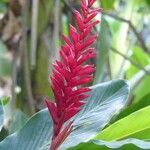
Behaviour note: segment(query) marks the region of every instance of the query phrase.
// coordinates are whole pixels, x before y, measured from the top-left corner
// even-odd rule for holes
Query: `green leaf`
[[[126,73],[127,79],[130,79],[131,83],[131,91],[133,88],[134,94],[134,98],[133,102],[135,103],[139,101],[142,97],[150,93],[149,87],[150,81],[150,76],[149,76],[144,73],[139,69],[133,65],[131,65],[128,69]],[[146,66],[148,66],[150,62],[150,57],[144,52],[143,51],[140,47],[136,46],[132,47],[133,53],[130,58],[132,60],[138,64],[139,64],[149,72],[150,71],[148,71],[150,67],[147,68]]]
[[[74,130],[62,147],[62,149],[65,149],[71,146],[79,144],[80,142],[87,141],[94,137],[99,131],[101,131],[114,115],[119,112],[119,111],[125,104],[129,93],[129,89],[127,83],[122,80],[113,80],[115,81],[106,82],[102,84],[99,84],[93,87],[94,89],[91,94],[91,96],[86,100],[88,101],[84,107],[79,113],[75,119],[74,124]],[[79,140],[73,140],[77,138]]]
[[[0,143],[0,149],[5,150],[39,150],[43,148],[46,142],[47,144],[49,140],[50,142],[50,135],[52,132],[52,122],[51,118],[50,118],[47,110],[45,109],[34,115],[20,131],[13,134],[9,136]]]
[[[112,122],[116,122],[116,121],[121,119],[131,114],[136,111],[138,111],[138,110],[150,105],[150,94],[149,94],[145,96],[140,100],[138,101],[140,102],[138,102],[134,104],[133,104],[125,109],[116,116],[114,121]]]
[[[52,11],[54,7],[53,6],[53,1],[49,0],[50,1],[41,0],[39,1],[39,5],[38,20],[38,36],[40,36],[40,35],[45,29],[47,25],[47,24],[49,21],[50,14],[52,14]]]
[[[74,117],[73,130],[61,147],[61,149],[65,149],[76,145],[80,143],[81,142],[85,142],[91,139],[96,135],[98,131],[102,130],[102,129],[110,120],[125,104],[129,93],[129,89],[127,84],[125,81],[121,80],[116,80],[112,81],[97,85],[92,87],[93,90],[91,91],[90,96],[87,100],[87,102],[84,106],[82,110]],[[47,109],[44,110],[38,113],[30,119],[24,127],[18,132],[8,137],[0,143],[0,149],[7,150],[22,150],[26,149],[35,150],[48,150],[52,131],[52,121],[49,116]]]
[[[132,138],[135,138],[143,140],[149,140],[150,142],[150,128],[149,128],[147,129],[146,129],[142,131],[136,133],[132,135]]]
[[[13,123],[11,125],[9,132],[11,134],[22,128],[24,126],[28,119],[27,115],[20,110],[18,109],[14,112],[13,117]]]
[[[72,148],[69,149],[72,150],[109,150],[113,149],[120,150],[137,150],[146,149],[150,149],[150,142],[148,142],[136,139],[131,138],[129,139],[119,141],[115,141],[109,142],[97,140],[88,142],[89,143],[82,143],[77,146],[76,146]]]
[[[0,142],[3,140],[9,135],[8,130],[3,127],[0,132]]]
[[[109,17],[106,18],[110,26],[110,27],[112,31],[112,47],[119,51],[120,52],[125,55],[128,53],[129,43],[126,42],[128,38],[129,26],[129,25],[123,22],[121,22],[113,18]],[[111,51],[109,57],[111,73],[112,78],[122,78],[124,77],[124,73],[126,69],[127,61],[121,56],[116,53],[117,52]],[[119,17],[121,14],[121,17],[127,20],[130,20],[132,15],[133,11],[134,4],[132,0],[128,0],[130,1],[125,1],[125,5],[123,9],[118,11],[117,14]],[[119,4],[119,1],[118,2]]]
[[[149,90],[150,80],[150,76],[146,76],[142,78],[144,79],[138,86],[137,84],[137,88],[136,88],[134,93],[135,97],[133,102],[135,103],[139,101],[140,101],[140,99],[144,96],[148,94],[150,94],[150,88]]]
[[[149,64],[150,60],[149,56],[144,52],[143,51],[140,47],[136,46],[135,45],[132,49],[133,53],[130,57],[130,59],[138,64],[139,64],[144,67],[145,66]],[[134,75],[140,71],[137,67],[131,64],[126,73],[127,79],[131,79]]]
[[[95,144],[91,141],[90,141],[86,143],[80,143],[79,145],[66,149],[69,150],[111,150],[107,147],[102,145]]]
[[[99,35],[100,39],[100,42],[98,42],[99,55],[98,55],[96,67],[97,68],[96,71],[95,77],[94,84],[99,83],[100,83],[101,80],[102,82],[102,77],[105,76],[104,73],[104,69],[106,65],[109,53],[109,49],[111,45],[111,35],[110,28],[107,22],[104,18],[105,17],[102,17],[102,21],[101,25],[100,36]]]
[[[112,1],[108,0],[100,0],[101,5],[104,10],[108,10],[113,9],[115,0],[110,0]]]
[[[118,140],[129,137],[132,137],[132,135],[142,132],[145,130],[150,128],[150,116],[149,118],[150,110],[150,106],[149,106],[135,112],[128,116],[118,121],[106,128],[95,137],[95,139],[102,140],[110,141],[114,140]]]
[[[148,0],[146,0],[147,3],[150,8],[150,1]]]
[[[0,105],[4,105],[3,106],[7,105],[10,101],[10,97],[5,96],[1,98],[0,101]]]
[[[4,108],[3,110],[2,100],[0,98],[0,132],[2,128],[4,123]],[[3,100],[4,102],[4,99]]]

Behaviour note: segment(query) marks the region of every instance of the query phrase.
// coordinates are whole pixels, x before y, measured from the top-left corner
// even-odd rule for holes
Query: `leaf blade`
[[[129,89],[127,84],[125,81],[121,80],[115,80],[109,82],[97,85],[93,87],[92,86],[92,91],[91,95],[87,100],[86,104],[84,105],[82,110],[75,116],[74,121],[74,127],[73,131],[59,149],[65,149],[76,145],[82,142],[88,141],[89,140],[93,138],[98,131],[102,129],[110,120],[115,113],[119,111],[121,107],[111,107],[117,104],[124,106],[129,93]],[[52,131],[52,121],[47,109],[44,109],[32,117],[21,130],[10,136],[9,136],[0,143],[0,149],[7,150],[24,150],[28,149],[33,150],[47,150],[49,147]],[[104,112],[105,112],[105,116],[101,117]],[[93,114],[90,113],[92,112]],[[77,139],[79,140],[74,140]]]
[[[129,89],[127,84],[125,81],[121,80],[112,80],[114,81],[107,82],[94,86],[93,85],[93,90],[90,96],[87,100],[87,102],[83,108],[76,117],[74,123],[74,130],[68,138],[61,148],[64,149],[68,148],[68,147],[76,145],[80,143],[81,142],[86,142],[91,139],[96,135],[98,131],[102,130],[104,127],[110,120],[121,108],[121,107],[125,105],[129,93]],[[74,139],[78,139],[79,140],[74,140]]]
[[[109,141],[114,140],[119,140],[128,137],[132,137],[133,134],[141,132],[146,129],[150,128],[150,121],[149,117],[150,111],[150,106],[148,106],[144,108],[139,110],[124,118],[116,122],[105,129],[98,135],[94,138],[97,139]]]

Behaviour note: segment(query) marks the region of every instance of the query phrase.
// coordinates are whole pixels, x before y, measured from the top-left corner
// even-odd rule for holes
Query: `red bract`
[[[95,0],[82,0],[81,5],[81,13],[76,10],[74,11],[75,21],[77,25],[77,30],[74,26],[70,25],[69,37],[62,35],[62,39],[63,39],[66,45],[61,46],[60,54],[61,60],[57,60],[53,66],[53,72],[51,77],[52,85],[52,89],[54,93],[55,99],[55,104],[47,99],[46,102],[48,109],[52,117],[54,129],[53,130],[53,135],[52,140],[51,149],[57,149],[58,147],[65,139],[71,131],[72,126],[72,122],[63,127],[64,123],[71,118],[81,110],[81,106],[85,103],[84,99],[88,97],[88,93],[90,89],[81,85],[91,82],[93,78],[93,73],[95,70],[94,65],[85,65],[85,61],[96,56],[94,49],[90,47],[95,41],[97,37],[96,35],[91,35],[91,31],[94,26],[100,22],[96,20],[94,21],[91,20],[99,13],[100,9],[91,8]]]

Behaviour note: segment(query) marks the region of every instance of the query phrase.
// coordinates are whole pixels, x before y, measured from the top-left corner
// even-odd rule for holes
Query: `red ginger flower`
[[[55,64],[53,64],[53,73],[51,77],[52,85],[52,89],[54,93],[55,99],[55,103],[48,101],[46,101],[47,106],[50,113],[52,117],[54,127],[52,140],[51,149],[56,149],[65,139],[71,131],[72,126],[72,122],[68,123],[62,130],[62,127],[66,121],[67,121],[80,111],[82,105],[84,105],[84,99],[88,97],[86,93],[91,90],[87,87],[82,87],[82,85],[91,82],[93,78],[93,73],[95,70],[94,65],[85,65],[85,61],[96,56],[94,49],[90,47],[94,42],[98,36],[91,34],[91,31],[94,26],[100,22],[98,21],[93,21],[93,18],[99,13],[100,9],[92,8],[93,3],[97,0],[82,0],[81,5],[81,13],[76,10],[74,11],[75,21],[77,25],[78,29],[71,25],[70,26],[69,38],[62,34],[62,38],[65,42],[65,45],[61,46],[60,54],[61,60],[59,61],[56,60]]]

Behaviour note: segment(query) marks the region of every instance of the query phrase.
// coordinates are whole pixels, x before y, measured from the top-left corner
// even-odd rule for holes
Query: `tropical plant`
[[[130,21],[113,15],[109,14],[104,10],[109,10],[113,8],[115,1],[111,1],[81,0],[81,11],[73,9],[65,0],[62,2],[70,9],[73,14],[76,26],[70,24],[68,29],[66,24],[64,28],[66,35],[68,32],[70,36],[62,35],[62,42],[55,37],[55,45],[57,40],[63,43],[59,52],[59,55],[52,66],[52,70],[49,76],[51,80],[50,87],[51,85],[50,94],[52,89],[54,100],[48,96],[44,99],[47,107],[36,113],[30,118],[18,108],[27,111],[28,105],[24,105],[20,106],[16,100],[17,109],[12,102],[11,98],[3,97],[0,101],[0,150],[55,150],[59,149],[86,150],[99,150],[117,149],[121,150],[128,149],[134,150],[145,149],[150,149],[150,121],[149,116],[150,112],[148,88],[145,88],[145,94],[141,95],[135,91],[137,85],[144,81],[149,81],[145,79],[145,75],[149,73],[149,57],[137,46],[130,46],[137,51],[129,58],[123,53],[128,53],[127,50],[128,45],[124,44],[126,40],[129,25],[139,40],[144,49],[148,53],[147,47]],[[52,2],[51,0],[46,2],[41,0],[39,3],[40,8],[39,19],[45,17],[44,21],[39,26],[37,35],[33,35],[36,28],[31,28],[31,37],[37,36],[39,43],[38,54],[37,58],[43,58],[38,60],[36,69],[32,72],[35,76],[34,82],[41,81],[34,84],[39,86],[35,88],[36,94],[42,86],[41,91],[47,92],[48,82],[43,78],[39,78],[48,71],[43,66],[42,61],[47,62],[40,51],[43,46],[40,37],[47,24],[47,20],[50,9]],[[28,59],[24,59],[25,66],[27,73],[23,76],[27,75],[27,91],[23,91],[23,95],[28,94],[30,104],[34,104],[30,100],[33,100],[31,90],[29,78],[30,78]],[[125,10],[125,18],[130,19],[133,5],[137,3],[133,0],[127,2],[128,9]],[[98,25],[100,21],[97,20],[98,13],[101,16],[100,41],[97,35],[99,29]],[[140,62],[147,67],[143,68],[134,60],[139,57],[145,58]],[[118,79],[102,82],[111,78],[122,78],[125,73],[129,81]],[[38,1],[33,1],[33,10],[38,8]],[[27,19],[28,15],[26,9],[24,11],[25,22],[28,27]],[[116,18],[127,23],[125,24],[110,19],[109,17]],[[99,1],[104,9],[101,14],[101,9],[96,8]],[[135,99],[129,96],[130,88],[132,93],[136,93]],[[31,110],[30,114],[35,112],[35,106],[29,105]],[[126,60],[132,63],[125,71]],[[0,72],[3,76],[10,75],[10,71],[6,73],[0,70]],[[34,43],[31,38],[32,51],[31,52],[35,51]],[[28,37],[28,32],[26,35],[26,25],[22,34]],[[9,6],[16,10],[12,0]],[[98,38],[97,46],[100,53],[94,47]],[[6,10],[8,1],[3,1]],[[37,19],[33,12],[32,21]],[[119,54],[119,57],[113,54],[110,50]],[[33,68],[35,62],[34,58],[31,62]],[[96,67],[94,66],[96,55],[97,57]],[[26,49],[30,42],[26,41]],[[55,2],[58,7],[59,0]],[[29,55],[26,50],[25,57]],[[14,106],[11,112],[9,108]],[[136,69],[131,65],[135,64]],[[91,87],[94,78],[94,85]],[[137,68],[142,69],[138,72]],[[10,64],[7,70],[10,70]],[[11,90],[15,92],[16,88]],[[9,113],[13,116],[11,119]],[[17,0],[14,2],[22,2]],[[124,6],[121,1],[122,8]],[[120,43],[122,46],[120,49]]]

